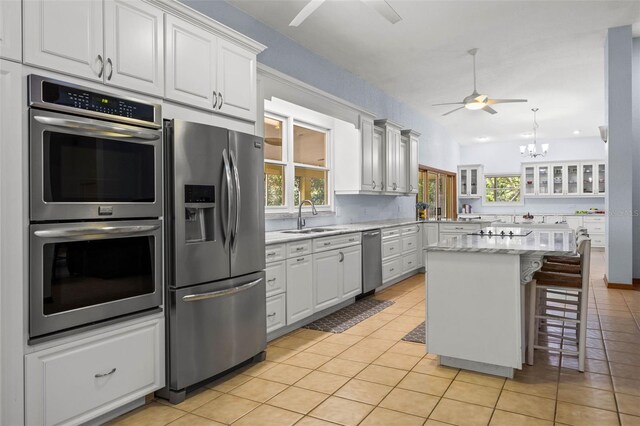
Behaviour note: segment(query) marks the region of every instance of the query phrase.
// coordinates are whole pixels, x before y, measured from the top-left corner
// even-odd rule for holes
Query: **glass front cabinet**
[[[606,177],[605,162],[589,161],[587,162],[535,164],[523,164],[522,171],[524,192],[525,196],[554,197],[583,197],[604,196],[606,187],[605,182]]]
[[[477,198],[481,197],[481,185],[483,181],[483,177],[482,166],[476,165],[470,166],[458,166],[458,197]]]

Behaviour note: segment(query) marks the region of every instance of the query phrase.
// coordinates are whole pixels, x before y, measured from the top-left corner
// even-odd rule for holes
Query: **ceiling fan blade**
[[[456,111],[464,108],[464,106],[460,106],[462,107],[456,108],[450,111],[443,114],[441,115],[444,116],[448,115]]]
[[[463,105],[466,103],[462,102],[453,102],[449,103],[445,103],[433,104],[432,106],[450,105]]]
[[[297,27],[313,13],[325,0],[310,0],[303,8],[294,18],[290,23],[289,26]]]
[[[504,103],[513,103],[526,102],[529,100],[525,99],[489,99],[486,103],[489,105]]]
[[[365,3],[376,10],[380,14],[392,24],[394,24],[402,20],[402,18],[391,6],[387,1],[381,0],[361,0]]]
[[[486,106],[481,109],[491,114],[496,114],[497,112],[497,111],[493,109],[489,106]]]

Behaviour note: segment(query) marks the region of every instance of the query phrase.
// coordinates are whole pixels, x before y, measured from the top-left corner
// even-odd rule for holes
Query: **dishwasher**
[[[366,231],[362,233],[362,296],[372,294],[376,288],[382,286],[382,260],[381,233],[380,229]]]

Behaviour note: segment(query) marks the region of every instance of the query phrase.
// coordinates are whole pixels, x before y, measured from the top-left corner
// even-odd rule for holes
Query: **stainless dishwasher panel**
[[[171,299],[169,325],[171,329],[170,335],[169,354],[170,358],[169,386],[172,391],[179,391],[233,367],[255,356],[266,348],[266,333],[265,274],[260,272],[231,279],[179,289],[170,289],[169,295]]]
[[[381,232],[378,228],[377,230],[367,231],[362,234],[362,267],[363,287],[362,292],[363,294],[374,290],[382,285],[382,259],[381,236]]]

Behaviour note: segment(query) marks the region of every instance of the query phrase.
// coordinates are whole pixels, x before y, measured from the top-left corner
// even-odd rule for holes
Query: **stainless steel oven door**
[[[140,220],[134,221],[83,222],[75,223],[37,224],[30,226],[29,334],[33,338],[119,317],[160,306],[162,302],[162,222],[158,220]]]
[[[163,208],[162,191],[162,139],[160,130],[154,130],[35,109],[30,109],[30,204],[32,221],[44,221],[90,219],[142,218],[161,217]]]

